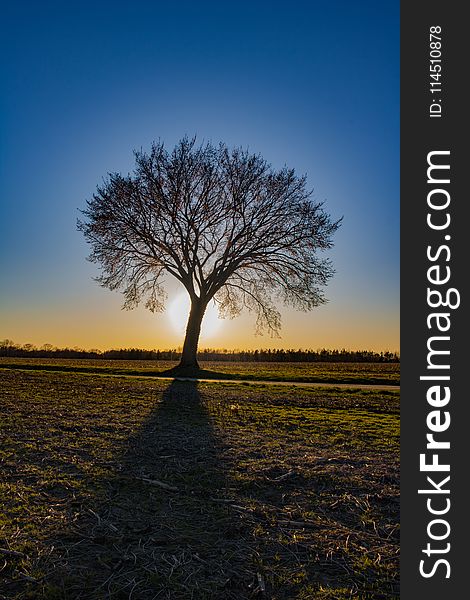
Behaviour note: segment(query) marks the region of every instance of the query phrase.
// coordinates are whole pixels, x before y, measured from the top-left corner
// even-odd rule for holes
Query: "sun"
[[[190,308],[190,300],[189,296],[186,292],[182,292],[174,298],[168,306],[167,313],[169,320],[175,332],[184,337]],[[205,339],[213,337],[219,330],[222,324],[223,320],[218,317],[218,312],[214,302],[211,302],[207,307],[203,320],[201,330],[201,339]]]

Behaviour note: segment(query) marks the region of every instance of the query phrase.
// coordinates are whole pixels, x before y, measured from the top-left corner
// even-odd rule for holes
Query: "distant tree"
[[[187,289],[191,302],[180,366],[197,368],[197,350],[202,320],[209,302],[214,299],[222,317],[234,317],[244,308],[256,312],[256,329],[278,333],[282,321],[275,299],[302,310],[309,310],[326,301],[322,289],[333,273],[330,260],[318,257],[318,252],[329,249],[340,221],[333,222],[320,203],[311,201],[311,192],[306,189],[306,177],[297,177],[292,169],[284,168],[276,171],[260,156],[239,148],[229,149],[224,144],[196,146],[195,139],[183,138],[170,153],[162,143],[154,143],[149,153],[135,152],[135,172],[126,176],[115,173],[109,175],[82,212],[85,218],[77,224],[92,248],[89,259],[101,266],[100,284],[112,290],[122,289],[125,299],[124,308],[134,308],[143,300],[150,311],[163,311],[166,296],[163,284],[164,274],[170,274]]]

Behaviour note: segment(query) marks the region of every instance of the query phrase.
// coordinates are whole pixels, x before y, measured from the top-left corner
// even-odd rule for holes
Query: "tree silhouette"
[[[297,177],[292,169],[275,170],[260,156],[239,148],[230,149],[223,144],[216,146],[209,143],[197,147],[195,139],[183,138],[170,153],[161,142],[153,144],[150,153],[135,152],[136,165],[134,172],[126,176],[115,173],[109,174],[82,212],[85,218],[77,224],[92,248],[89,259],[101,266],[100,284],[112,290],[122,289],[127,310],[136,307],[142,299],[150,311],[163,311],[165,298],[164,276],[169,273],[187,289],[191,303],[180,367],[198,368],[197,349],[203,315],[209,302],[214,299],[222,317],[235,317],[244,307],[256,313],[256,329],[278,333],[282,321],[275,299],[302,310],[309,310],[326,301],[322,289],[333,273],[330,260],[318,257],[318,252],[329,248],[340,221],[333,222],[320,203],[311,201],[311,192],[306,189],[306,176]]]

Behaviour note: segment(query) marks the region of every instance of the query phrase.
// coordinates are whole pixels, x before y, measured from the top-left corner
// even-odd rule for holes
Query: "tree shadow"
[[[182,598],[241,599],[254,597],[254,575],[250,570],[248,540],[238,514],[230,505],[227,471],[221,444],[216,437],[210,417],[201,399],[196,382],[173,381],[168,387],[139,431],[126,441],[125,449],[115,462],[114,474],[100,482],[96,495],[82,510],[72,526],[60,539],[54,540],[62,557],[49,581],[51,588],[48,597],[96,599],[100,598],[177,599]]]
[[[182,380],[212,379],[217,380],[221,379],[226,380],[244,380],[257,379],[251,374],[228,373],[210,370],[202,368],[173,366],[173,368],[158,372],[158,376],[163,377],[173,377]]]

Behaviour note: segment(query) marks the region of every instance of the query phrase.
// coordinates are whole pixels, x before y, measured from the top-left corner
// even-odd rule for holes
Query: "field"
[[[3,359],[0,375],[2,385],[0,461],[2,465],[0,535],[1,597],[10,599],[215,599],[374,599],[399,597],[398,580],[399,540],[399,392],[298,387],[215,382],[203,383],[159,380],[143,376],[124,377],[122,371],[153,371],[150,364],[53,361],[28,361],[34,370],[20,369],[28,360]],[[296,365],[283,365],[289,376],[342,381],[347,378],[399,381],[398,365]],[[270,365],[211,363],[205,370],[247,375],[247,365],[259,379],[280,374]],[[85,372],[65,371],[67,365]]]
[[[213,379],[235,379],[304,382],[384,384],[399,385],[400,379],[400,363],[347,363],[317,362],[313,363],[247,362],[218,362],[204,362],[200,364],[203,376]],[[90,360],[84,359],[74,360],[66,359],[0,358],[0,368],[9,366],[45,370],[59,370],[73,372],[79,372],[153,376],[163,374],[175,366],[176,362],[162,361],[106,360]]]

